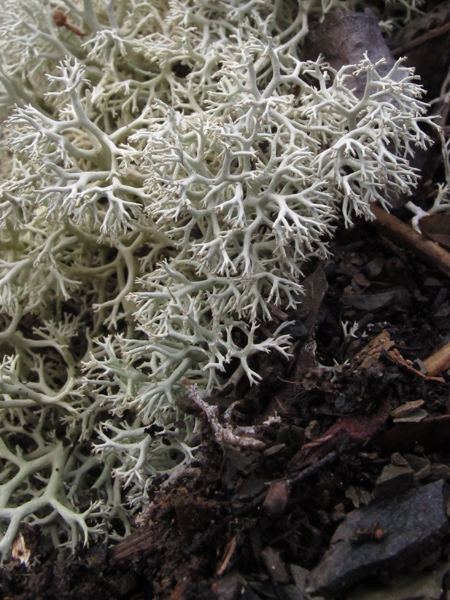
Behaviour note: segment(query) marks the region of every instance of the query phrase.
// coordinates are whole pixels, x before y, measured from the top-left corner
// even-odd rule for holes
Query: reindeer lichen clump
[[[269,339],[259,335],[258,323],[271,315],[270,305],[295,306],[301,296],[302,264],[312,257],[327,257],[327,242],[341,214],[348,225],[356,214],[371,218],[370,202],[384,202],[389,193],[411,191],[418,176],[407,160],[414,146],[428,142],[420,126],[427,118],[414,75],[399,62],[383,77],[368,58],[336,72],[321,60],[302,62],[297,53],[312,14],[318,15],[343,2],[206,0],[57,0],[50,5],[39,0],[3,0],[0,22],[0,103],[5,120],[1,138],[0,235],[1,362],[0,367],[0,553],[5,557],[24,522],[41,527],[53,546],[74,546],[92,536],[119,536],[130,531],[131,514],[141,506],[153,475],[169,472],[192,457],[198,437],[198,423],[178,410],[176,399],[186,394],[186,379],[200,397],[247,377],[252,384],[260,379],[249,358],[260,352],[288,353],[289,337],[280,326]],[[359,99],[346,84],[349,75],[361,72],[367,75],[365,94]]]

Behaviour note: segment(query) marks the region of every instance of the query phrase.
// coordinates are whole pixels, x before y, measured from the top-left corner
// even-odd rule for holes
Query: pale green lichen
[[[370,203],[413,188],[418,176],[407,160],[414,146],[428,142],[420,123],[428,122],[414,75],[399,62],[383,77],[368,58],[337,72],[321,61],[302,62],[297,53],[312,14],[319,15],[346,2],[241,0],[205,1],[107,0],[3,1],[0,22],[0,59],[1,106],[4,115],[0,224],[1,363],[0,368],[0,554],[7,554],[22,522],[41,526],[55,546],[75,544],[92,536],[119,536],[129,532],[132,511],[141,507],[152,475],[169,472],[192,457],[198,437],[198,423],[180,412],[175,400],[186,393],[185,379],[199,397],[247,377],[252,384],[260,379],[249,358],[260,352],[288,353],[289,339],[281,326],[269,339],[259,335],[258,322],[271,316],[271,305],[295,305],[300,301],[302,264],[313,256],[327,257],[326,241],[342,214],[349,225],[355,215],[371,218]],[[366,93],[358,99],[345,83],[354,72],[367,73]],[[72,29],[55,24],[54,10],[63,10]]]

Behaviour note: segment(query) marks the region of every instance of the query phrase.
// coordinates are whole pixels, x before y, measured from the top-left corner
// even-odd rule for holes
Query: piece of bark
[[[325,295],[328,290],[328,283],[322,266],[319,266],[313,273],[306,278],[303,285],[304,289],[304,294],[301,305],[299,309],[299,315],[303,324],[304,332],[300,339],[295,343],[292,351],[296,350],[296,358],[290,369],[289,374],[290,379],[296,382],[302,381],[304,374],[310,370],[317,366],[315,351],[316,347],[314,336],[315,330],[320,309]],[[299,346],[298,350],[295,346]]]
[[[299,471],[309,465],[321,460],[333,451],[340,451],[344,448],[353,450],[357,447],[369,442],[375,436],[386,421],[389,415],[390,409],[390,395],[388,394],[382,401],[380,411],[371,416],[353,415],[346,416],[339,419],[320,436],[312,442],[302,446],[301,450],[294,455],[289,464],[288,470],[291,472]]]
[[[447,447],[450,436],[450,415],[443,415],[441,416],[428,418],[418,422],[406,423],[399,423],[378,437],[375,441],[375,445],[385,454],[389,455],[395,452],[405,453],[406,452],[413,452],[416,446],[420,446],[424,448],[426,452],[442,451],[442,448]]]

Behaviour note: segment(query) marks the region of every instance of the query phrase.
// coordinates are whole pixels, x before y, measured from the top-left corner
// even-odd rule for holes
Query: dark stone
[[[272,579],[280,583],[287,583],[290,581],[290,577],[277,551],[269,546],[267,546],[261,553],[261,558],[266,568]]]
[[[383,469],[376,482],[375,492],[375,496],[377,499],[390,498],[403,491],[412,487],[414,479],[414,469],[410,466],[400,466],[392,464],[388,464]]]
[[[264,501],[263,507],[267,514],[275,518],[280,517],[286,510],[289,501],[291,484],[287,481],[273,481],[270,486]]]
[[[385,264],[385,260],[381,257],[378,257],[365,265],[363,272],[369,279],[374,279],[380,276]]]
[[[336,596],[362,580],[374,575],[381,570],[386,571],[414,568],[416,564],[439,547],[442,539],[449,529],[445,508],[447,489],[444,481],[439,481],[373,504],[365,509],[352,511],[337,529],[331,541],[329,549],[320,563],[312,572],[308,580],[308,591],[311,595]]]

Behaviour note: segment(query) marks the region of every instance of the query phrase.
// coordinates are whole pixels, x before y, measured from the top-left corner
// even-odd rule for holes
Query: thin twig
[[[393,57],[396,58],[413,49],[429,41],[430,40],[441,36],[449,31],[450,31],[450,22],[431,30],[424,34],[407,42],[403,45],[399,46],[391,51]]]
[[[428,240],[414,230],[410,226],[406,224],[376,205],[372,205],[371,209],[376,218],[375,223],[380,230],[388,239],[392,239],[410,250],[430,264],[438,269],[446,276],[450,278],[450,253],[445,250],[435,242]]]

